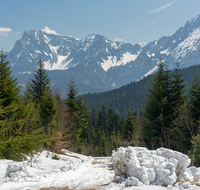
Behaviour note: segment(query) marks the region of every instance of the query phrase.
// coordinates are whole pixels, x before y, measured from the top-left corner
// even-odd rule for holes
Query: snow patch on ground
[[[116,190],[164,190],[168,189],[179,190],[183,189],[198,190],[200,183],[200,169],[195,167],[186,168],[190,163],[190,159],[185,155],[179,152],[173,151],[169,149],[161,148],[150,151],[145,148],[139,147],[130,147],[126,148],[120,147],[117,152],[113,152],[112,157],[96,157],[86,156],[68,151],[64,149],[62,154],[56,154],[51,152],[43,151],[37,154],[32,158],[28,158],[29,161],[17,162],[10,160],[0,159],[0,190],[38,190],[42,188],[48,188],[52,187],[56,188],[83,189]],[[172,181],[176,178],[176,183],[171,185],[167,183]],[[56,156],[59,160],[51,159]],[[191,182],[193,179],[193,185]],[[158,183],[161,185],[156,185]]]

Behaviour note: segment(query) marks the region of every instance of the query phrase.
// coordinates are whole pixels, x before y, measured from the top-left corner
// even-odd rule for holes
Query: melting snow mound
[[[126,148],[121,147],[115,152],[114,150],[111,158],[114,163],[115,174],[114,181],[118,183],[124,182],[126,186],[142,186],[143,184],[148,185],[157,185],[161,186],[170,187],[180,185],[181,188],[189,188],[190,185],[195,185],[200,186],[200,171],[196,167],[192,167],[188,168],[190,164],[191,160],[188,156],[182,153],[168,149],[164,148],[159,148],[156,150],[148,150],[147,148],[139,147],[130,147],[130,146]]]

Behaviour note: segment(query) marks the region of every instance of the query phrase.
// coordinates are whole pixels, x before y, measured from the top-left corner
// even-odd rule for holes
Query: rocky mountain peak
[[[53,83],[56,84],[64,82],[66,84],[65,78],[70,77],[73,73],[75,81],[79,83],[81,87],[85,86],[85,89],[94,89],[90,91],[108,90],[119,87],[132,81],[136,81],[144,76],[150,74],[156,70],[156,66],[161,57],[163,61],[168,63],[169,69],[173,69],[175,66],[177,61],[181,63],[180,66],[182,68],[191,66],[199,63],[200,57],[200,14],[198,16],[186,22],[184,26],[180,28],[171,36],[164,36],[157,40],[153,41],[142,47],[138,44],[125,43],[112,41],[99,34],[91,34],[81,40],[76,39],[71,37],[58,35],[55,31],[46,27],[42,30],[37,30],[37,29],[25,31],[21,39],[16,42],[14,47],[7,57],[12,67],[13,72],[19,80],[25,81],[24,77],[29,78],[29,76],[23,73],[33,73],[36,69],[39,58],[42,59],[46,69],[54,73],[55,79]]]

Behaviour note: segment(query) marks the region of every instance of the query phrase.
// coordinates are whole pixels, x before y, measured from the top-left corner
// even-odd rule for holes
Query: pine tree
[[[190,102],[193,115],[193,118],[194,116],[196,122],[198,122],[200,118],[200,76],[198,72],[197,71],[193,81],[191,83],[191,87],[189,89],[188,97],[188,101]]]
[[[172,83],[172,95],[170,98],[171,102],[171,106],[174,112],[173,116],[171,136],[174,138],[172,139],[177,139],[172,141],[172,148],[175,149],[179,149],[177,150],[183,152],[187,153],[188,145],[191,142],[186,142],[188,139],[186,130],[187,132],[187,127],[186,127],[184,122],[188,121],[192,118],[189,118],[189,107],[185,104],[186,96],[184,95],[185,91],[184,89],[185,85],[183,83],[185,79],[182,78],[182,74],[180,74],[180,71],[179,64],[177,61],[177,67],[174,69]]]
[[[88,121],[89,111],[87,111],[87,105],[84,103],[83,98],[84,97],[80,97],[78,100],[76,96],[78,94],[78,90],[76,88],[75,82],[73,79],[73,77],[71,77],[71,80],[68,86],[65,102],[65,103],[67,106],[67,111],[69,114],[70,119],[72,123],[68,124],[73,126],[71,133],[73,133],[72,138],[74,138],[75,142],[75,145],[77,148],[81,146],[81,134],[84,128],[85,129],[88,125]]]
[[[0,158],[3,158],[17,160],[22,160],[26,158],[25,154],[29,156],[42,147],[42,142],[43,137],[41,134],[41,130],[37,124],[37,120],[34,116],[34,104],[23,104],[22,99],[20,93],[20,89],[17,85],[16,79],[11,78],[11,69],[12,68],[8,67],[9,62],[5,60],[7,58],[1,50],[0,57],[0,116]]]
[[[31,91],[33,99],[36,100],[37,103],[42,101],[42,98],[44,94],[45,90],[50,89],[50,80],[46,71],[43,66],[42,60],[40,58],[39,61],[37,68],[38,67],[37,71],[34,74],[34,79],[31,79],[31,81],[33,85],[31,87]]]
[[[125,119],[124,132],[124,139],[131,140],[132,138],[134,133],[136,134],[135,119],[132,112],[130,108],[129,107],[129,111],[128,113],[126,121]]]
[[[174,110],[184,103],[186,96],[184,95],[185,91],[184,89],[185,85],[185,84],[182,83],[186,80],[182,78],[182,74],[180,74],[180,71],[179,64],[177,61],[176,65],[177,67],[175,68],[172,76],[173,76],[171,83],[172,83],[172,95],[170,99],[171,101],[171,106]]]
[[[21,103],[20,94],[20,87],[17,86],[17,82],[15,81],[18,79],[14,79],[11,75],[11,67],[8,66],[9,62],[10,61],[6,61],[7,54],[6,56],[3,51],[0,51],[0,93],[0,99],[4,99],[3,103],[3,107],[5,107],[11,105],[12,102],[15,102],[19,104]]]
[[[166,133],[166,129],[170,126],[172,121],[171,121],[173,113],[170,102],[170,98],[172,94],[170,79],[171,81],[171,76],[168,70],[164,69],[164,65],[160,59],[160,63],[159,63],[157,72],[152,77],[153,81],[151,81],[151,88],[148,88],[149,94],[147,95],[147,99],[145,100],[145,104],[142,111],[143,117],[142,123],[143,131],[143,136],[146,141],[147,145],[151,148],[155,148],[160,146],[160,141],[162,141],[163,137],[167,135]]]
[[[46,71],[43,66],[41,59],[40,60],[39,58],[38,69],[34,74],[34,79],[30,80],[32,81],[32,83],[29,88],[30,88],[29,91],[27,91],[32,97],[40,111],[40,116],[42,124],[45,128],[45,134],[48,135],[53,135],[58,127],[58,126],[55,120],[56,114],[56,107],[55,103],[50,87],[50,80]]]
[[[98,124],[98,131],[100,127],[103,131],[104,131],[106,136],[108,136],[109,132],[110,134],[109,129],[109,123],[108,116],[108,112],[105,106],[104,104],[99,112],[98,117],[98,121],[97,126]]]
[[[187,154],[187,150],[191,156],[193,162],[198,165],[200,164],[200,158],[199,160],[200,150],[200,142],[199,138],[200,130],[199,132],[200,114],[200,108],[199,110],[200,104],[200,76],[198,72],[196,72],[196,74],[192,82],[191,81],[191,86],[189,89],[188,98],[188,102],[186,102],[181,108],[180,106],[179,113],[180,113],[175,121],[176,127],[175,129],[181,140],[179,143],[180,149],[183,149]]]

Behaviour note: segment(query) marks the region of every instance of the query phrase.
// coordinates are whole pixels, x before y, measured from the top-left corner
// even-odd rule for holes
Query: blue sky
[[[15,41],[21,38],[24,31],[32,29],[44,29],[46,26],[55,31],[59,34],[65,36],[70,36],[81,39],[91,34],[100,34],[111,40],[115,40],[133,44],[143,42],[147,43],[154,40],[158,40],[160,37],[172,35],[177,29],[184,25],[186,21],[200,14],[200,0],[33,0],[1,0],[0,23],[0,46],[5,51],[9,51],[13,48]]]

